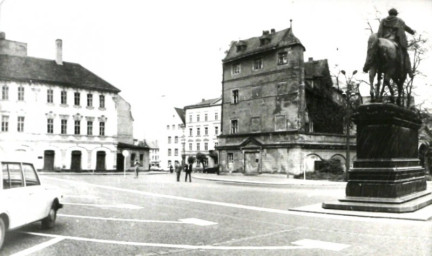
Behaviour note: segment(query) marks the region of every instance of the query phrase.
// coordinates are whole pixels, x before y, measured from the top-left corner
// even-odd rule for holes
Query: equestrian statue
[[[388,86],[391,95],[390,100],[394,104],[394,92],[390,80],[397,86],[397,97],[396,104],[401,105],[402,96],[404,92],[404,83],[408,74],[412,79],[413,75],[409,56],[407,51],[408,43],[405,32],[415,35],[415,31],[405,24],[403,20],[397,17],[398,13],[396,9],[393,8],[389,10],[389,16],[381,20],[378,32],[369,36],[366,62],[363,68],[363,72],[369,72],[371,102],[382,101],[382,97],[384,93],[384,87]],[[377,86],[373,84],[375,76],[377,76]],[[381,79],[384,79],[383,85],[380,92]]]

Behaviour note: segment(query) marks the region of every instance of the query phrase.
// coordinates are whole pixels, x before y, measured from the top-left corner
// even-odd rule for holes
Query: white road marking
[[[135,210],[142,209],[143,207],[135,205],[127,204],[118,204],[112,205],[98,204],[94,204],[76,203],[68,203],[62,202],[62,204],[67,205],[72,205],[87,206],[103,208],[114,208],[127,209],[131,209]]]
[[[29,255],[43,249],[48,247],[61,241],[65,239],[66,238],[59,236],[57,236],[53,239],[48,241],[37,245],[33,247],[29,248],[19,252],[12,255],[10,256],[24,256]]]
[[[185,219],[180,219],[178,220],[184,223],[192,224],[200,226],[205,226],[216,225],[217,223],[200,219],[194,218],[189,218]]]
[[[153,220],[131,219],[126,219],[107,217],[84,216],[80,215],[78,215],[56,214],[58,215],[56,216],[71,218],[77,218],[88,219],[101,220],[114,221],[129,222],[150,223],[157,223],[178,224],[190,224],[194,225],[203,226],[216,225],[217,223],[200,219],[192,218],[184,219],[180,219],[177,221],[173,221]]]
[[[100,185],[84,182],[68,180],[50,177],[45,177],[43,178],[54,180],[72,183],[89,186],[118,191],[149,196],[178,200],[212,205],[243,209],[264,212],[275,213],[287,215],[305,216],[310,217],[315,217],[329,219],[338,219],[354,221],[373,222],[388,222],[395,223],[393,222],[407,221],[405,220],[390,219],[376,218],[367,218],[363,217],[351,216],[336,215],[293,211],[259,207],[230,203],[221,202],[190,198],[168,195],[154,193],[134,190],[102,185]]]
[[[314,247],[300,245],[294,246],[225,246],[203,245],[172,244],[154,243],[131,242],[127,241],[121,241],[100,239],[86,238],[82,237],[66,236],[50,234],[39,233],[33,232],[22,232],[22,233],[39,236],[58,238],[79,241],[91,242],[108,244],[125,245],[147,247],[173,248],[178,249],[186,249],[209,250],[287,250],[310,249],[320,249],[329,250],[330,247],[323,246],[323,248],[319,248],[315,244]]]
[[[312,248],[328,250],[335,251],[340,251],[349,247],[349,245],[337,243],[327,242],[316,240],[305,239],[293,242],[292,243],[292,244]]]
[[[79,198],[94,199],[98,199],[98,197],[97,196],[89,195],[64,195],[64,198]]]

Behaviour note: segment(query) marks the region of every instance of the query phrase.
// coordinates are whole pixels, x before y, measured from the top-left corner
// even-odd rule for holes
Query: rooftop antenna
[[[290,29],[292,29],[292,19],[290,19]]]

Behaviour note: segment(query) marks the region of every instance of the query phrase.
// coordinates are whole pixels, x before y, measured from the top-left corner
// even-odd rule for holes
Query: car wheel
[[[0,216],[0,249],[1,249],[3,244],[6,232],[6,227],[3,219]]]
[[[49,229],[54,227],[56,219],[57,213],[57,208],[53,205],[50,210],[48,216],[42,220],[42,228],[45,229]]]

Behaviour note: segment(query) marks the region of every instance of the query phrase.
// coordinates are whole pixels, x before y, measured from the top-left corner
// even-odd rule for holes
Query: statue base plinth
[[[332,203],[323,203],[322,207],[326,209],[403,213],[415,211],[432,203],[431,192],[427,190],[425,171],[420,165],[418,157],[418,130],[421,124],[420,120],[414,112],[389,104],[371,104],[361,106],[354,119],[357,125],[357,156],[358,160],[354,161],[354,167],[349,171],[346,189],[346,197]]]

